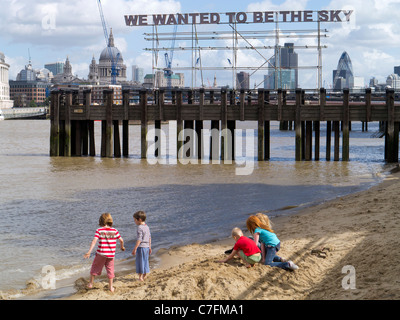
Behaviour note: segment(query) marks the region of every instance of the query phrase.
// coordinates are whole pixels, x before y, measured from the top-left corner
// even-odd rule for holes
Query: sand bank
[[[380,184],[366,191],[336,199],[304,210],[293,216],[279,217],[273,220],[275,230],[281,241],[281,256],[292,259],[300,268],[293,272],[261,265],[248,269],[237,259],[224,264],[216,262],[225,256],[224,251],[232,247],[234,240],[228,239],[204,245],[194,244],[181,247],[174,247],[157,253],[161,259],[161,267],[154,269],[144,283],[137,281],[135,274],[120,276],[115,279],[115,292],[110,294],[106,280],[96,282],[93,289],[86,290],[87,277],[76,280],[77,293],[68,299],[77,300],[114,299],[142,300],[217,299],[243,300],[250,299],[288,299],[292,300],[323,299],[400,299],[400,210],[400,173],[393,173]]]

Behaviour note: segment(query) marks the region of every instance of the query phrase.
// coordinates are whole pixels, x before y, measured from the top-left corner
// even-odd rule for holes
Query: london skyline
[[[157,0],[118,0],[114,1],[103,0],[102,4],[108,28],[112,28],[115,36],[115,44],[121,51],[128,69],[133,65],[138,65],[148,73],[152,72],[152,55],[143,49],[152,45],[144,39],[143,32],[151,32],[151,27],[128,27],[125,23],[124,14],[150,14],[192,12],[241,12],[297,10],[353,10],[350,22],[334,23],[322,23],[320,28],[327,29],[328,38],[323,38],[321,44],[328,47],[322,51],[323,85],[328,88],[332,85],[332,72],[336,67],[341,54],[346,51],[351,58],[355,76],[363,77],[367,86],[370,78],[375,77],[381,83],[385,82],[387,76],[393,73],[394,66],[400,65],[400,28],[397,24],[395,14],[400,8],[400,0],[386,1],[315,1],[299,0],[274,1],[270,0],[258,2],[248,1],[203,1],[201,7],[191,1]],[[43,68],[45,64],[59,61],[63,62],[68,56],[75,74],[82,78],[87,78],[92,57],[97,60],[105,46],[105,42],[96,0],[88,1],[66,0],[33,2],[22,0],[17,2],[5,0],[1,0],[3,9],[0,15],[0,25],[3,32],[0,36],[0,51],[4,53],[10,68],[10,79],[14,80],[18,73],[29,61],[28,48],[34,68]],[[256,66],[260,65],[260,57],[248,52],[238,52],[238,67],[245,61]],[[299,75],[299,87],[315,87],[315,72],[308,71]],[[317,62],[317,53],[299,50],[299,66],[307,65],[312,59],[314,66]],[[188,64],[187,58],[176,51],[173,66]],[[208,58],[215,60],[214,64],[226,64],[226,54],[214,54]],[[232,84],[228,75],[217,74],[218,85]],[[260,71],[251,78],[251,86],[266,74]],[[265,30],[267,24],[258,24],[255,28]],[[215,71],[206,76],[212,83]],[[281,47],[286,42],[297,42],[291,39],[287,41],[280,39]],[[170,32],[170,25],[158,32]],[[314,44],[316,39],[310,39],[310,44]],[[315,24],[311,26],[305,28],[315,28]],[[131,79],[130,70],[127,79]]]

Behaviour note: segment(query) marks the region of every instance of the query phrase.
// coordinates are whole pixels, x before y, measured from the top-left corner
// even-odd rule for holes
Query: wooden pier
[[[211,137],[212,151],[210,155],[213,160],[234,160],[234,134],[230,134],[236,128],[236,121],[258,121],[257,140],[257,160],[262,161],[270,159],[270,121],[294,123],[295,137],[295,161],[312,160],[314,146],[314,160],[320,160],[320,123],[325,120],[327,129],[326,140],[326,160],[331,160],[332,132],[334,148],[333,160],[349,161],[349,136],[351,121],[363,121],[363,129],[370,122],[378,121],[383,124],[385,139],[385,150],[384,159],[390,163],[398,162],[399,142],[400,104],[395,103],[395,93],[393,89],[387,89],[382,101],[373,101],[370,89],[366,89],[362,101],[356,101],[346,88],[340,95],[340,101],[328,101],[325,89],[321,88],[315,101],[305,100],[305,92],[299,88],[290,97],[285,90],[272,91],[260,89],[253,93],[242,90],[236,95],[234,91],[225,89],[215,90],[206,89],[165,91],[161,89],[149,91],[144,90],[136,91],[124,90],[122,102],[118,105],[113,102],[113,90],[105,90],[103,105],[91,105],[91,90],[85,90],[79,94],[79,90],[52,90],[51,95],[50,124],[50,156],[96,156],[94,128],[94,121],[102,121],[101,142],[101,157],[129,157],[129,122],[133,120],[140,122],[141,128],[141,156],[144,160],[147,156],[148,146],[147,136],[149,123],[154,123],[156,129],[160,129],[163,122],[174,120],[177,124],[177,137],[182,130],[190,129],[197,134],[196,157],[201,158],[203,121],[211,121],[212,136]],[[181,157],[180,151],[186,142],[177,138],[177,157]],[[122,138],[119,129],[122,124]]]

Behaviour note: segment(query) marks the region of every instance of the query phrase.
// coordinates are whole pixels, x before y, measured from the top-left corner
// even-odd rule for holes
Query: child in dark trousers
[[[142,211],[137,211],[133,216],[136,225],[138,226],[137,231],[137,239],[136,244],[132,252],[132,255],[136,255],[136,273],[139,274],[139,281],[144,281],[147,275],[150,271],[149,264],[149,256],[152,252],[151,245],[151,234],[149,228],[145,222],[146,218],[146,214]]]

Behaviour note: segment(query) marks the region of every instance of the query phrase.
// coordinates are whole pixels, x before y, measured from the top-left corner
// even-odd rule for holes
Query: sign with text
[[[349,22],[352,14],[354,10],[331,10],[313,11],[310,10],[306,11],[275,11],[253,12],[238,12],[216,13],[188,13],[166,14],[140,15],[124,15],[126,26],[142,26],[165,25],[186,25],[199,24],[248,23],[263,23],[286,22]]]

